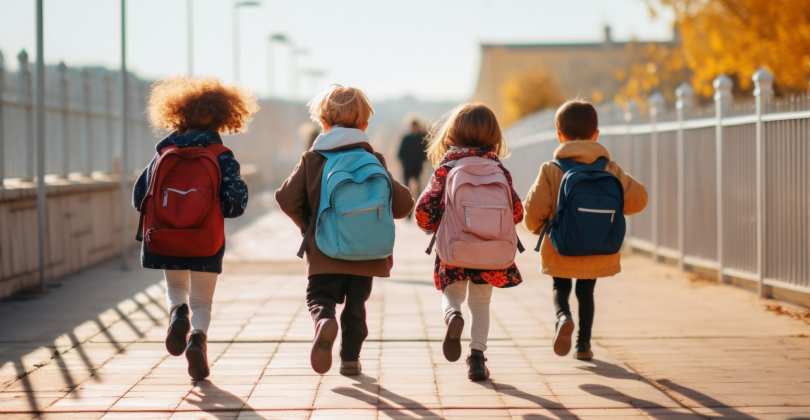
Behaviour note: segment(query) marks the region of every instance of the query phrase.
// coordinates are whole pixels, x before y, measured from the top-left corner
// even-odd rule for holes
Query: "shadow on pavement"
[[[369,403],[371,405],[377,405],[379,410],[396,411],[406,417],[417,419],[430,419],[441,418],[441,415],[434,412],[417,401],[408,398],[395,393],[378,384],[377,379],[364,374],[350,378],[360,382],[353,384],[356,388],[341,387],[333,389],[333,392]],[[395,406],[380,400],[383,393],[390,395],[382,398],[390,399]],[[430,416],[425,416],[418,413],[417,410],[421,412],[429,412]],[[376,400],[376,404],[370,400]]]
[[[641,379],[641,376],[618,365],[603,361],[594,358],[593,360],[587,361],[595,366],[581,366],[576,368],[583,370],[608,378],[615,379],[631,379],[636,380]]]
[[[256,413],[244,400],[229,392],[219,388],[209,380],[197,381],[195,387],[185,399],[186,402],[195,406],[219,420],[230,420],[234,419],[234,413],[242,414],[243,413]],[[198,399],[189,397],[198,397]]]

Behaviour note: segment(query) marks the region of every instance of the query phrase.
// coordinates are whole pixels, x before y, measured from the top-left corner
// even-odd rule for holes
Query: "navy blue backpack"
[[[609,159],[601,157],[591,164],[584,164],[568,159],[559,159],[551,161],[565,173],[560,184],[556,214],[545,227],[540,240],[547,231],[554,249],[564,256],[612,255],[620,251],[626,232],[626,224],[623,212],[624,204],[624,189],[618,178],[605,170]]]

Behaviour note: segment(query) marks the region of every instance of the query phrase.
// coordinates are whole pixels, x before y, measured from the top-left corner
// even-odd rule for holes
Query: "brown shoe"
[[[355,361],[347,361],[341,360],[341,363],[339,373],[345,376],[356,376],[361,374],[362,370],[362,366],[359,360]]]
[[[170,324],[167,333],[165,344],[170,355],[177,356],[182,355],[186,348],[187,344],[187,336],[190,330],[189,309],[187,304],[183,303],[181,304],[173,305],[170,310]]]
[[[467,358],[468,374],[468,379],[472,381],[482,381],[488,379],[491,374],[486,366],[487,359],[484,356],[483,351],[472,349]]]
[[[559,356],[566,356],[570,351],[572,343],[571,337],[575,326],[569,315],[561,315],[556,322],[556,327],[555,336],[553,340],[553,351]]]
[[[338,322],[334,319],[322,319],[318,321],[311,351],[311,365],[314,371],[320,374],[324,374],[330,370],[332,362],[332,349],[338,333]]]
[[[460,338],[465,324],[460,312],[453,312],[450,316],[447,322],[447,327],[446,334],[443,341],[443,354],[447,361],[454,362],[460,358],[462,352]]]
[[[202,330],[196,329],[191,332],[185,352],[188,363],[188,372],[191,377],[196,380],[202,380],[209,376],[210,372],[207,357],[207,336]]]
[[[590,342],[583,342],[577,341],[576,346],[576,351],[574,357],[579,360],[584,360],[588,361],[592,359],[594,355],[591,348]]]

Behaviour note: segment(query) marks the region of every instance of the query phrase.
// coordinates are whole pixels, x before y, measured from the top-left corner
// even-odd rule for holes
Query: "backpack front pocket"
[[[462,202],[465,227],[461,229],[463,232],[485,240],[499,239],[502,234],[503,217],[507,213],[509,209],[501,205],[491,205],[478,203]]]
[[[197,227],[206,218],[209,204],[206,199],[211,194],[208,188],[203,187],[185,188],[164,188],[160,210],[160,217],[166,228],[185,229]]]
[[[337,215],[340,220],[337,224],[337,234],[338,252],[343,255],[357,257],[367,256],[390,255],[393,251],[390,239],[393,228],[393,220],[390,216],[390,204],[387,199],[381,198],[339,207],[335,209]]]

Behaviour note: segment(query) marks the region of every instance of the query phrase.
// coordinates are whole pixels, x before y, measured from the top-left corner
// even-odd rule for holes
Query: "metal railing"
[[[68,68],[63,62],[56,66],[47,66],[45,72],[45,173],[57,178],[45,178],[50,182],[78,177],[84,180],[100,174],[118,174],[120,170],[121,101],[120,72],[99,68]],[[10,71],[0,51],[0,186],[29,181],[35,177],[35,137],[34,122],[35,104],[34,73],[26,52],[22,51],[17,55],[18,63],[16,70]],[[154,153],[154,135],[143,111],[151,82],[140,80],[131,74],[128,78],[128,97],[131,102],[126,120],[129,140],[127,168],[142,169],[144,161],[148,161]]]
[[[643,212],[628,218],[628,241],[633,247],[648,251],[656,257],[677,260],[681,265],[715,270],[722,282],[733,277],[756,282],[761,296],[772,296],[772,286],[810,294],[810,123],[810,93],[776,100],[773,95],[773,76],[763,67],[753,75],[755,86],[754,101],[734,104],[731,97],[732,81],[722,74],[715,81],[715,107],[700,109],[694,106],[694,92],[688,84],[683,84],[675,91],[678,99],[674,113],[664,112],[661,95],[655,94],[650,98],[651,108],[647,119],[642,120],[632,103],[624,112],[622,122],[615,106],[601,105],[597,107],[601,122],[599,140],[623,169],[645,185],[649,194],[649,205]],[[546,112],[526,117],[504,132],[513,153],[506,163],[520,192],[528,191],[542,162],[549,160],[558,144],[551,114]]]

